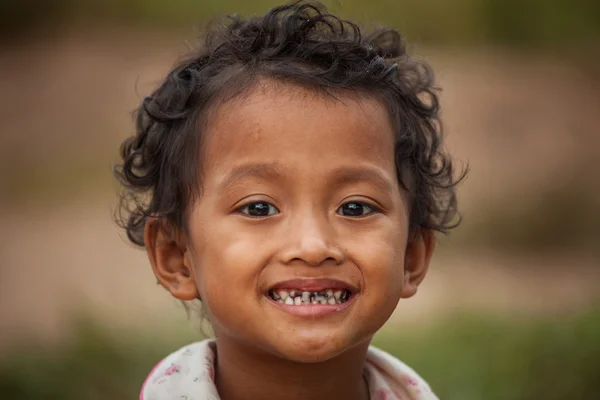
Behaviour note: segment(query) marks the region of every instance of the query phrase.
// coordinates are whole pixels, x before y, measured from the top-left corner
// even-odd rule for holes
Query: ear
[[[189,258],[189,253],[181,236],[176,233],[163,222],[155,218],[147,220],[145,227],[144,240],[147,254],[158,282],[176,298],[182,300],[195,300],[198,296],[198,290],[195,283],[191,261]]]
[[[430,261],[436,244],[435,232],[431,230],[420,230],[408,243],[405,255],[404,276],[404,285],[401,294],[401,298],[409,298],[416,294],[418,287],[423,280],[428,270]]]

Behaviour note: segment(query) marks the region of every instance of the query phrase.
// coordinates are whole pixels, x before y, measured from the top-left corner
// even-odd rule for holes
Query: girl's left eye
[[[342,216],[353,217],[363,217],[371,214],[377,211],[376,210],[375,207],[363,202],[348,202],[340,206],[336,212]]]
[[[279,210],[271,204],[263,201],[253,202],[246,205],[240,208],[239,212],[248,216],[258,218],[270,216],[277,214],[279,214]]]

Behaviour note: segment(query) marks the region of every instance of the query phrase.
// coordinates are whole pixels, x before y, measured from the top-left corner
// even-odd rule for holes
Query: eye
[[[336,212],[342,216],[353,217],[363,217],[371,214],[376,211],[375,207],[363,202],[348,202],[340,206]]]
[[[243,214],[247,215],[251,217],[255,217],[260,218],[274,215],[279,214],[279,210],[271,204],[266,202],[258,201],[260,202],[254,202],[247,204],[239,209],[238,211]]]

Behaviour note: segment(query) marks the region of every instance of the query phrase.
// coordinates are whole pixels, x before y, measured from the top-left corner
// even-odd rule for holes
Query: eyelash
[[[246,204],[238,209],[237,212],[245,215],[251,218],[265,218],[274,215],[279,214],[280,211],[274,206],[270,203],[265,201],[255,201]],[[265,205],[267,206],[268,214],[263,216],[264,215],[252,215],[248,212],[243,211],[248,209],[249,212],[249,208],[254,205],[255,206],[259,204]],[[271,215],[271,210],[275,210],[276,212],[272,214]]]
[[[344,203],[336,210],[337,215],[338,214],[346,217],[355,218],[362,218],[381,212],[379,208],[373,205],[363,201],[349,201]],[[367,207],[366,208],[370,209],[370,211],[364,214],[363,214],[356,216],[348,216],[344,215],[339,212],[343,207],[348,205],[350,204],[356,204],[362,206],[363,208]]]
[[[366,202],[358,201],[351,201],[344,203],[336,210],[336,214],[347,217],[354,218],[361,218],[377,213],[381,212],[377,207]],[[237,212],[245,215],[251,218],[264,218],[275,215],[279,214],[280,212],[277,208],[270,203],[265,201],[257,201],[246,204],[238,209],[237,208]],[[345,206],[350,204],[356,204],[368,209],[368,212],[360,215],[350,215],[350,216],[341,214],[340,210]],[[266,205],[267,215],[250,215],[250,207],[258,205]],[[271,213],[272,209],[276,212]]]

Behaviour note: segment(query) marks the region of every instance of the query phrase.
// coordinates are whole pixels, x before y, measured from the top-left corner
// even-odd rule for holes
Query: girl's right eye
[[[261,201],[249,203],[242,207],[238,209],[239,212],[248,216],[255,218],[260,218],[274,215],[279,214],[279,210],[276,207],[269,203]]]

